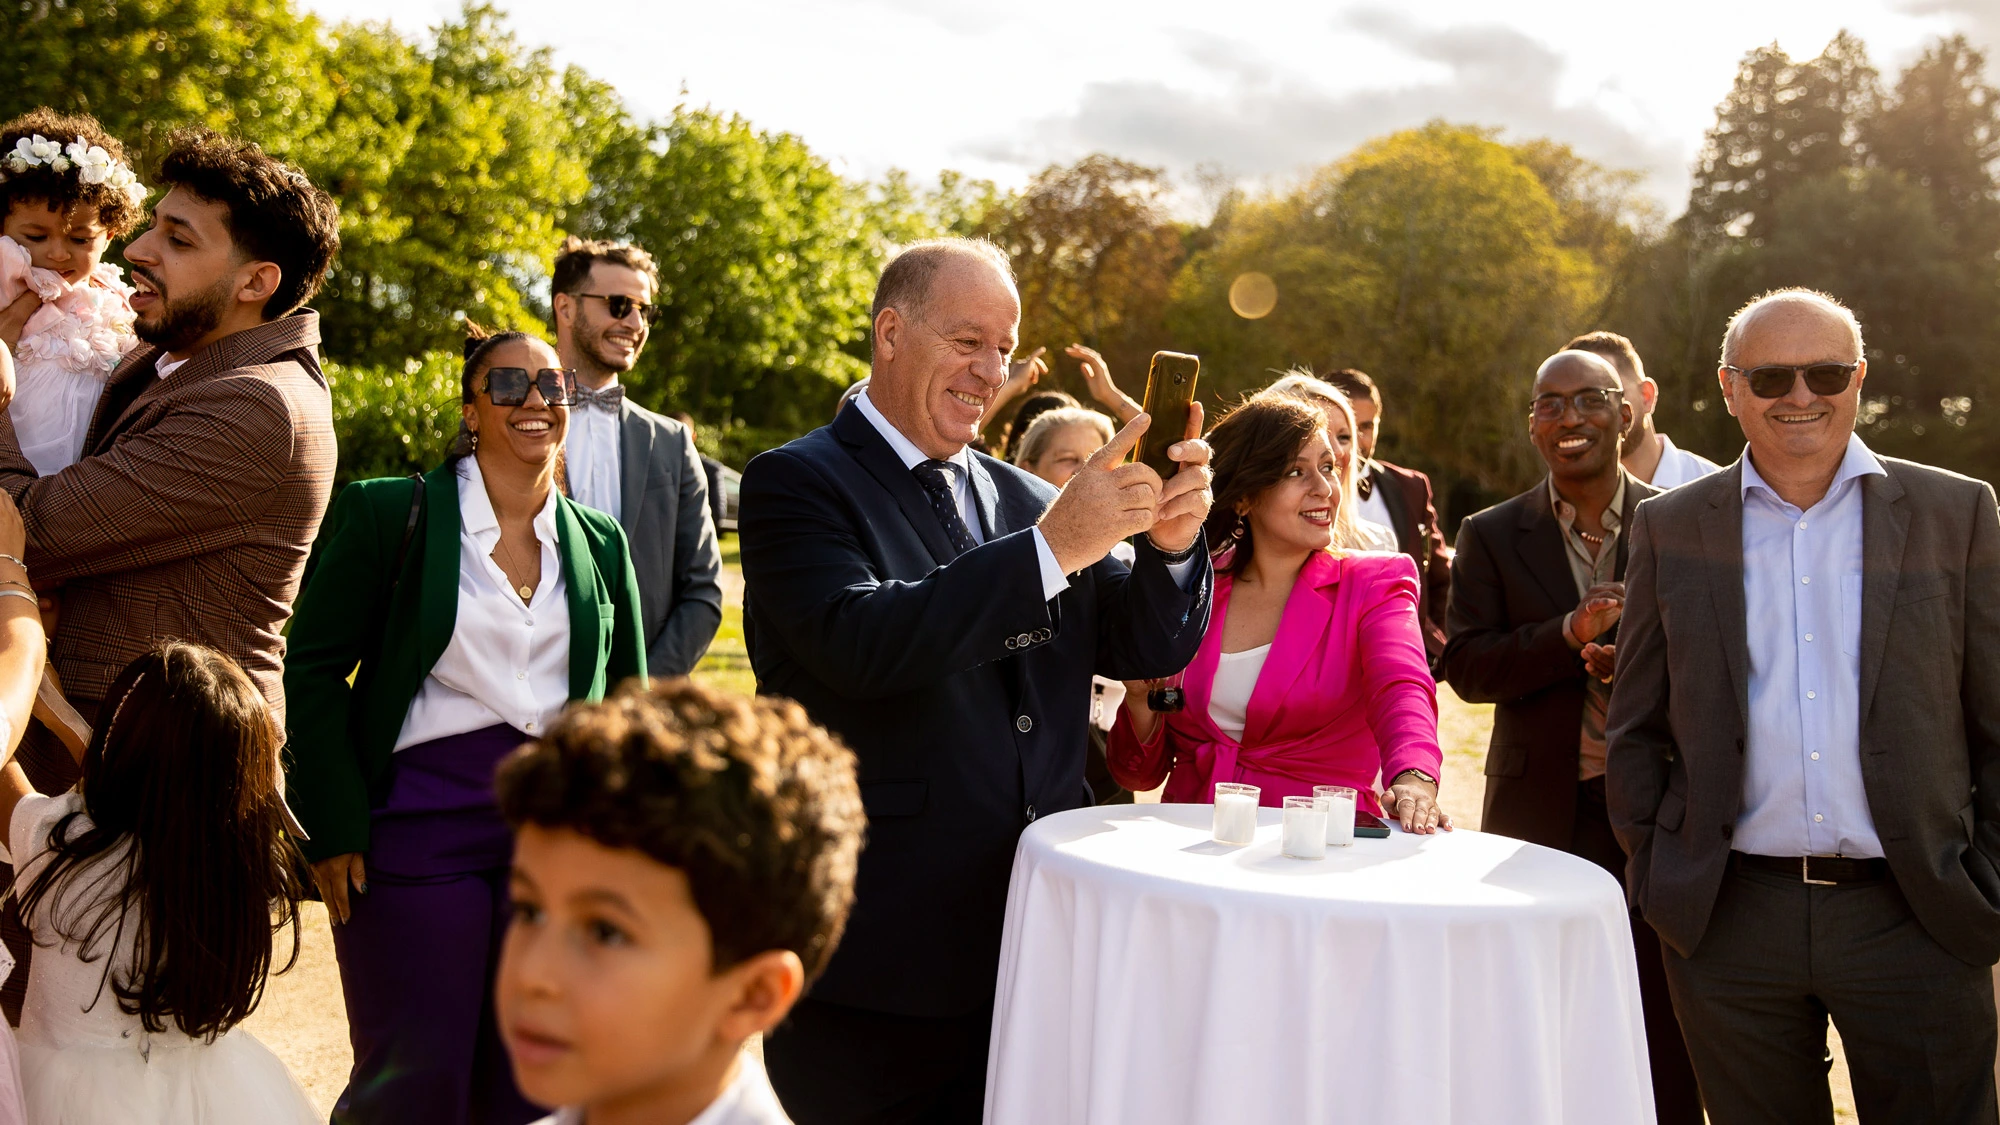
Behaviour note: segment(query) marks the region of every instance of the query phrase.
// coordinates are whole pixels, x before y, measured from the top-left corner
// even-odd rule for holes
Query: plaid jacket
[[[20,450],[10,417],[0,411],[0,483],[15,499],[27,524],[29,568],[38,588],[62,587],[62,611],[49,653],[72,699],[100,701],[119,671],[159,637],[207,644],[241,663],[283,722],[283,636],[310,547],[328,502],[337,457],[328,388],[318,360],[319,316],[308,310],[234,334],[198,352],[166,379],[156,377],[157,348],[141,345],[110,376],[78,462],[53,476],[39,478]]]

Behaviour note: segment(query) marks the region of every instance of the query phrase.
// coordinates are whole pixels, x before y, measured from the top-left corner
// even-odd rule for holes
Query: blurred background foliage
[[[1166,173],[1103,153],[1047,169],[1016,191],[948,172],[929,184],[897,172],[870,183],[844,177],[800,140],[711,108],[682,105],[662,120],[638,120],[610,86],[515,38],[499,8],[473,3],[420,38],[377,24],[327,25],[283,0],[25,0],[0,42],[0,117],[42,104],[95,114],[150,169],[174,128],[197,123],[240,134],[299,164],[342,201],[344,251],[321,298],[342,448],[342,480],[432,465],[456,428],[456,346],[462,320],[547,330],[547,267],[563,234],[633,239],[660,260],[662,317],[630,386],[640,402],[697,417],[702,447],[733,465],[824,422],[840,390],[867,371],[867,309],[876,272],[899,244],[945,232],[990,237],[1010,255],[1021,282],[1024,346],[1094,345],[1136,397],[1152,350],[1171,347],[1203,356],[1205,397],[1219,407],[1287,366],[1357,366],[1374,373],[1388,397],[1383,456],[1433,473],[1452,522],[1539,475],[1523,436],[1528,381],[1537,362],[1575,333],[1606,327],[1632,336],[1662,389],[1659,426],[1683,445],[1728,462],[1742,442],[1715,389],[1716,354],[1726,317],[1756,292],[1781,284],[1821,287],[1855,307],[1869,336],[1863,434],[1876,448],[1991,479],[2000,475],[2000,324],[2000,104],[1979,49],[1961,37],[1940,40],[1893,80],[1874,69],[1860,40],[1842,33],[1817,58],[1795,61],[1774,45],[1749,51],[1719,105],[1683,213],[1669,220],[1630,171],[1599,166],[1555,138],[1510,138],[1474,124],[1436,122],[1374,139],[1277,189],[1248,195],[1212,173],[1204,214],[1192,220]],[[1275,280],[1276,307],[1255,321],[1230,310],[1230,285],[1250,271]],[[1087,399],[1073,361],[1058,358],[1048,381]]]

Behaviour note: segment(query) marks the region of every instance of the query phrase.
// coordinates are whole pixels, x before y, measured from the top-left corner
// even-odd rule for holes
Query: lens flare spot
[[[1278,294],[1276,283],[1269,275],[1259,272],[1247,272],[1238,276],[1231,284],[1228,295],[1230,307],[1240,317],[1251,320],[1260,319],[1270,314],[1277,304]]]

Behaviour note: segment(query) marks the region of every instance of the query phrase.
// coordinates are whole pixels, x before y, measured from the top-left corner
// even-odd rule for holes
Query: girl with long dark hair
[[[132,662],[108,689],[103,720],[83,755],[79,787],[55,796],[36,793],[17,763],[0,770],[0,821],[4,819],[22,915],[39,949],[31,965],[19,1036],[28,1121],[53,1125],[262,1125],[315,1122],[317,1114],[281,1061],[238,1025],[257,1007],[271,966],[274,930],[292,930],[289,965],[298,953],[296,852],[284,834],[278,778],[279,730],[260,692],[237,664],[205,647],[168,642]]]
[[[645,675],[638,596],[625,535],[616,519],[563,496],[560,458],[576,381],[546,342],[516,331],[467,340],[459,440],[447,462],[420,480],[386,479],[351,483],[332,506],[294,617],[285,675],[289,722],[288,795],[311,838],[304,846],[332,919],[355,1063],[332,1117],[335,1122],[520,1125],[541,1116],[516,1088],[492,1018],[494,960],[507,919],[512,836],[497,810],[492,783],[496,765],[513,748],[544,733],[570,700],[597,700],[624,679]]]

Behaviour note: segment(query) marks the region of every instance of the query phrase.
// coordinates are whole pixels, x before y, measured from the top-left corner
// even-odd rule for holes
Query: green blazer
[[[341,491],[321,530],[291,626],[284,678],[287,703],[286,798],[311,837],[301,845],[312,861],[369,849],[370,810],[386,796],[394,747],[411,703],[454,634],[460,573],[460,511],[455,468],[450,463],[425,475],[426,513],[412,537],[393,600],[391,571],[414,497],[407,477],[357,481]],[[639,598],[625,533],[611,516],[558,497],[556,550],[566,585],[571,634],[569,699],[598,700],[627,677],[645,677]],[[382,620],[381,652],[365,653],[371,621]]]

